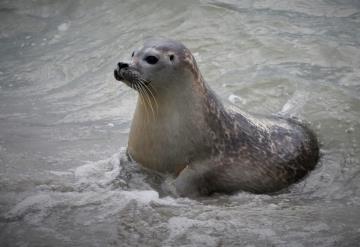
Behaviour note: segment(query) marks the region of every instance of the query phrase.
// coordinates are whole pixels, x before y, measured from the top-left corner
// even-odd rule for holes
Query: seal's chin
[[[127,71],[122,70],[118,68],[117,67],[114,71],[114,75],[115,79],[122,82],[131,88],[133,88],[134,90],[133,84],[134,83],[129,80],[130,79],[131,79],[126,72]]]

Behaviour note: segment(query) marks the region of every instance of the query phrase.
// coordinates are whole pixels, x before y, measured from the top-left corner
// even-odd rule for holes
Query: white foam
[[[126,148],[121,148],[120,152],[107,159],[95,162],[90,162],[86,164],[68,172],[54,172],[51,174],[63,178],[56,182],[63,183],[59,186],[40,185],[36,187],[36,191],[19,202],[14,207],[4,214],[4,217],[11,220],[22,218],[27,222],[31,224],[40,225],[57,208],[72,208],[71,211],[78,210],[82,221],[86,220],[85,224],[91,224],[97,220],[118,215],[120,211],[130,203],[135,202],[144,207],[153,202],[162,205],[178,205],[175,199],[168,197],[160,198],[158,192],[153,190],[137,190],[127,191],[117,187],[114,190],[112,183],[119,180],[119,175],[126,158]],[[92,209],[98,210],[98,214],[92,218],[85,217],[81,216]],[[75,179],[75,183],[67,180],[71,175]],[[65,191],[56,189],[65,187],[73,188]]]
[[[38,194],[26,198],[9,211],[5,216],[7,219],[18,218],[32,215],[36,215],[33,217],[27,217],[30,218],[32,223],[36,223],[40,221],[48,214],[48,209],[53,207],[56,203],[50,196],[51,195],[43,194]]]
[[[63,23],[58,26],[58,30],[62,32],[67,31],[70,25],[68,24],[70,23]]]
[[[281,110],[278,114],[281,115],[288,115],[292,116],[295,115],[300,114],[303,109],[303,108],[307,101],[308,95],[308,93],[306,92],[301,92],[296,91],[292,96],[283,106]]]
[[[125,155],[125,151],[123,148],[119,153],[115,154],[110,158],[108,159],[95,162],[90,162],[86,164],[75,169],[74,172],[75,179],[77,180],[77,185],[78,189],[82,190],[85,188],[98,189],[103,188],[108,186],[116,179],[119,174],[121,170],[121,166],[120,161],[121,157]]]
[[[201,223],[200,221],[194,220],[184,217],[172,217],[168,222],[168,223],[170,230],[170,234],[169,238],[171,239],[175,237],[176,236],[184,234],[189,228],[194,227],[195,227]]]
[[[72,192],[63,193],[50,191],[38,192],[37,194],[29,196],[17,204],[9,211],[5,214],[5,218],[10,219],[24,218],[28,222],[32,224],[38,224],[58,207],[63,208],[64,206],[68,208],[87,208],[96,207],[101,208],[101,217],[106,217],[109,215],[114,215],[132,201],[135,201],[141,205],[148,205],[150,202],[155,201],[161,204],[170,205],[174,204],[174,201],[166,199],[159,199],[159,194],[155,191],[128,191],[104,190],[95,192],[94,191]]]
[[[246,100],[234,94],[230,94],[232,95],[229,95],[228,99],[231,103],[236,104],[240,103],[241,104],[246,104]]]
[[[202,221],[190,219],[185,217],[174,217],[169,220],[168,225],[170,232],[169,239],[168,237],[168,242],[177,242],[176,239],[182,236],[186,236],[191,241],[192,245],[197,246],[219,246],[219,239],[208,234],[202,234],[198,232],[195,233],[192,229],[197,229],[201,228],[203,229],[207,229],[206,232],[212,232],[212,228],[216,227],[215,226],[215,222],[211,220]]]

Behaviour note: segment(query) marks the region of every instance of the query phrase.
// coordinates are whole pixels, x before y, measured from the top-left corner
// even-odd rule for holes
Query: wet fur
[[[148,116],[146,103],[139,99],[132,123],[129,139],[128,151],[132,158],[145,167],[163,173],[169,173],[177,176],[175,183],[178,194],[182,196],[189,196],[208,195],[214,192],[221,192],[230,193],[241,190],[257,193],[271,193],[282,189],[304,177],[317,163],[319,155],[318,143],[314,134],[307,126],[294,120],[271,116],[267,117],[252,115],[240,111],[234,112],[226,109],[203,79],[194,59],[189,50],[180,43],[170,40],[154,40],[146,42],[143,49],[145,54],[149,49],[154,49],[161,54],[175,54],[178,61],[172,65],[164,65],[164,78],[152,81],[148,78],[143,78],[151,81],[158,106],[156,116],[152,118]],[[134,64],[134,69],[139,74],[145,73],[141,65]],[[114,74],[120,74],[120,70]],[[171,72],[167,66],[171,67]]]

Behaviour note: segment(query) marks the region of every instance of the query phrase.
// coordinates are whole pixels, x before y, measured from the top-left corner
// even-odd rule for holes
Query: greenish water
[[[0,246],[297,246],[356,246],[360,239],[360,2],[355,0],[289,1],[264,0],[250,1],[225,0],[179,1],[58,1],[44,0],[40,1],[0,1]],[[307,178],[284,193],[272,196],[241,193],[231,196],[216,196],[198,201],[182,198],[161,197],[147,182],[147,177],[125,159],[124,151],[137,95],[131,89],[114,80],[112,73],[117,62],[129,60],[133,49],[139,47],[144,39],[152,36],[162,36],[180,40],[193,51],[203,75],[223,101],[230,100],[246,111],[270,114],[284,110],[309,122],[321,141],[322,159],[316,168]]]

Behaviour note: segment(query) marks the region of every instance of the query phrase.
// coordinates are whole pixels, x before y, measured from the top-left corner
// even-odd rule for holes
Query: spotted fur
[[[129,138],[128,152],[136,161],[145,167],[164,173],[169,173],[177,176],[175,185],[180,196],[189,196],[208,195],[215,192],[231,193],[242,190],[257,193],[269,193],[278,191],[301,179],[311,170],[315,167],[319,157],[319,149],[317,139],[313,132],[304,124],[294,120],[281,117],[253,115],[240,111],[231,111],[224,106],[202,77],[195,60],[190,51],[183,45],[177,41],[162,39],[146,41],[136,58],[138,62],[149,53],[159,56],[159,64],[153,67],[147,65],[140,62],[130,64],[128,70],[133,71],[127,79],[127,84],[131,86],[132,78],[140,78],[152,85],[159,107],[156,119],[146,119],[145,115],[146,111],[145,106],[139,101],[135,113]],[[167,59],[169,55],[176,56],[174,62]],[[121,69],[117,69],[114,76],[123,74]],[[164,77],[152,76],[163,72]]]

